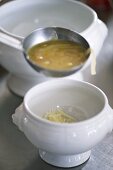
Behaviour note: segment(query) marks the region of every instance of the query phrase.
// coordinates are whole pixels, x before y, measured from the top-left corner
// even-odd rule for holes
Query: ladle
[[[3,30],[5,29],[0,28],[0,34],[3,40],[3,44],[5,40],[5,42],[6,44],[6,41],[8,45],[13,44],[12,46],[17,49],[22,51],[28,63],[37,71],[44,74],[44,75],[52,77],[62,77],[70,75],[76,72],[82,68],[88,59],[90,55],[90,47],[87,41],[79,34],[78,33],[65,28],[55,27],[47,27],[43,28],[40,28],[30,33],[29,35],[22,39],[11,34],[5,31]],[[50,70],[40,66],[36,64],[36,63],[29,59],[28,54],[28,50],[33,46],[49,40],[64,40],[71,41],[79,43],[87,50],[88,50],[88,55],[87,53],[85,62],[70,69],[62,70]]]

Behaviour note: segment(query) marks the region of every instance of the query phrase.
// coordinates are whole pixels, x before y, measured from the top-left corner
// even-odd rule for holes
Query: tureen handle
[[[80,34],[85,38],[86,38],[86,39],[89,43],[94,52],[94,53],[96,57],[99,53],[102,47],[104,41],[107,36],[108,32],[108,29],[104,22],[99,19],[97,19],[92,27],[89,28],[87,32],[85,31]]]
[[[107,113],[109,121],[108,124],[109,122],[109,131],[110,133],[113,129],[113,110],[108,104]]]
[[[15,112],[12,116],[13,123],[16,124],[21,131],[24,131],[24,126],[23,126],[25,121],[27,121],[27,119],[24,112],[23,105],[22,103],[16,110]]]
[[[97,25],[100,32],[99,32],[101,36],[101,37],[103,40],[104,41],[108,33],[108,29],[104,22],[99,19],[97,21]]]

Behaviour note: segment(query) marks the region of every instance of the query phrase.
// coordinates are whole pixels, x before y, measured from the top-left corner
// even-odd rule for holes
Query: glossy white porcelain
[[[105,137],[107,133],[112,131],[113,127],[113,111],[109,105],[106,95],[97,87],[88,83],[75,80],[63,79],[53,80],[41,84],[34,87],[28,91],[24,98],[23,104],[19,107],[16,110],[12,117],[13,121],[31,142],[39,149],[39,153],[42,159],[51,164],[56,166],[63,167],[71,167],[79,165],[86,161],[89,158],[92,147],[93,147],[97,144]],[[43,118],[43,116],[46,112],[52,108],[56,107],[57,105],[62,106],[72,106],[77,108],[81,114],[82,111],[84,119],[74,123],[59,123],[51,122]],[[77,116],[74,111],[73,115]]]
[[[20,0],[18,1],[12,1],[0,7],[0,26],[8,32],[17,36],[21,38],[26,36],[28,34],[33,30],[40,27],[52,26],[56,26],[63,27],[79,32],[87,40],[94,51],[96,56],[98,55],[100,51],[104,41],[107,34],[107,29],[104,23],[98,19],[97,15],[92,9],[85,5],[79,2],[72,0],[47,0],[49,1],[41,0]],[[9,81],[9,87],[17,94],[24,96],[28,89],[40,82],[48,80],[50,78],[44,77],[33,70],[25,60],[23,54],[18,50],[14,48],[14,43],[10,43],[4,39],[0,34],[0,64],[5,68],[11,73],[11,77]],[[82,71],[79,72],[70,77],[75,79],[83,77],[82,75]],[[18,78],[19,85],[15,82]],[[89,65],[90,62],[86,64]],[[12,79],[14,80],[12,84]]]

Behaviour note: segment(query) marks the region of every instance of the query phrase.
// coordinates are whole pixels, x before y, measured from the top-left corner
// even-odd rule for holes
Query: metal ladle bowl
[[[17,48],[22,51],[24,55],[27,62],[37,71],[47,76],[54,77],[62,77],[70,75],[76,72],[82,68],[88,59],[90,55],[90,47],[87,41],[79,34],[75,32],[65,28],[55,27],[47,27],[45,28],[40,28],[32,32],[26,37],[24,39],[20,40],[20,38],[18,38],[7,33],[2,29],[0,29],[0,33],[2,33],[3,34],[5,39],[8,39],[8,41],[13,40],[16,45],[15,48]],[[86,56],[86,60],[81,64],[69,69],[61,70],[54,70],[48,69],[36,64],[36,63],[31,60],[30,59],[28,55],[28,50],[35,45],[38,44],[48,41],[50,41],[51,40],[61,40],[72,41],[81,44],[88,52]]]

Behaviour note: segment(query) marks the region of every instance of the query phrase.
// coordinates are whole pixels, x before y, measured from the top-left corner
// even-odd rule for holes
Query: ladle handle
[[[22,43],[23,39],[24,38],[17,37],[7,32],[2,28],[0,26],[0,42],[7,45],[17,49],[23,51]]]

